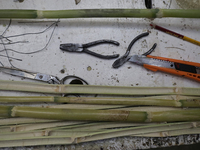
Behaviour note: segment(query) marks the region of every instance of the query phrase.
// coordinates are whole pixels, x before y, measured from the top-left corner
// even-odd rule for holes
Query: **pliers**
[[[113,64],[113,68],[117,68],[121,66],[126,62],[131,62],[144,67],[152,71],[160,71],[172,74],[189,78],[197,81],[200,82],[200,63],[198,63],[186,61],[161,57],[148,55],[156,48],[156,44],[154,44],[152,48],[148,51],[145,53],[141,55],[138,55],[128,56],[131,48],[136,41],[145,36],[149,35],[149,33],[148,32],[140,35],[133,39],[128,48],[127,52],[123,56],[116,60]]]
[[[95,46],[97,45],[106,43],[111,44],[118,46],[120,45],[119,42],[111,40],[99,40],[97,41],[91,42],[86,44],[70,43],[60,44],[60,49],[64,51],[73,52],[84,52],[91,55],[101,58],[106,59],[111,59],[119,57],[119,54],[109,55],[103,55],[93,52],[87,49],[90,47]]]

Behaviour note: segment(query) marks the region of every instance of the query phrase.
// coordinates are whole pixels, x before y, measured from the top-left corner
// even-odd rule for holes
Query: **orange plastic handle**
[[[148,55],[145,57],[151,58],[163,60],[172,62],[184,64],[193,66],[200,67],[200,63],[191,62],[187,61],[185,61],[174,59],[162,57]]]
[[[198,74],[191,73],[177,70],[174,69],[166,68],[155,66],[144,64],[143,66],[147,69],[151,70],[152,71],[160,71],[168,73],[173,74],[180,76],[186,77],[197,81],[200,82],[200,75]]]

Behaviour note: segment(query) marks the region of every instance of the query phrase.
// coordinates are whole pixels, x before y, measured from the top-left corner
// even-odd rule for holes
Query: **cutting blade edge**
[[[0,67],[0,71],[4,73],[16,76],[27,78],[31,79],[35,79],[36,75],[36,73],[29,72],[27,71],[23,71],[12,68],[2,67]]]

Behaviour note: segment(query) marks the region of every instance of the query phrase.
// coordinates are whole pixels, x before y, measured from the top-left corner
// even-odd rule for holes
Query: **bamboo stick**
[[[20,132],[24,131],[39,130],[47,128],[53,128],[63,126],[68,127],[66,126],[77,125],[85,123],[83,122],[79,122],[61,121],[63,122],[59,121],[61,122],[44,123],[27,124],[22,125],[8,126],[0,126],[0,132],[1,134],[5,132],[7,133],[8,132]]]
[[[158,106],[179,107],[189,107],[196,108],[200,107],[200,97],[183,96],[177,95],[168,95],[164,96],[159,96],[139,97],[133,97],[129,98],[125,97],[63,97],[43,96],[0,96],[0,103],[39,103],[43,102],[52,103],[60,103],[79,104],[84,104],[105,105],[121,105],[142,106],[149,106],[147,105],[154,106]]]
[[[0,80],[0,90],[20,91],[29,92],[45,93],[60,94],[93,94],[114,95],[181,95],[196,96],[200,96],[200,88],[188,88],[168,87],[134,87],[110,86],[80,85],[57,85],[40,83],[36,83],[19,81],[6,81]]]
[[[24,124],[33,123],[31,124],[37,123],[52,122],[56,122],[59,120],[50,120],[40,119],[26,118],[8,118],[4,119],[0,119],[0,126],[5,125],[13,125],[11,124],[15,125],[20,124]]]
[[[106,110],[78,109],[66,109],[46,108],[36,107],[10,106],[0,106],[0,109],[5,111],[0,115],[4,115],[8,117],[20,117],[46,119],[64,120],[77,121],[105,121],[126,122],[164,122],[185,121],[196,121],[200,120],[200,109],[177,110],[161,111],[139,111],[117,110]]]
[[[183,129],[187,130],[188,129],[195,128],[199,126],[199,122],[190,122],[186,123],[176,123],[166,124],[147,126],[139,127],[135,127],[122,129],[118,129],[108,130],[97,132],[88,132],[86,131],[80,132],[50,131],[48,130],[40,131],[17,133],[15,133],[13,137],[8,134],[4,134],[6,138],[0,138],[0,147],[5,147],[22,146],[21,144],[23,143],[23,146],[46,145],[57,144],[70,144],[86,142],[90,141],[94,141],[103,139],[107,139],[117,137],[145,134],[166,131],[171,131]],[[51,143],[48,142],[51,141]]]
[[[175,130],[169,131],[158,132],[145,134],[132,135],[132,136],[137,137],[170,137],[184,135],[196,134],[200,134],[200,128],[198,127],[199,128],[184,129]]]
[[[161,18],[166,17],[187,18],[200,18],[200,11],[198,10],[194,10],[174,9],[160,9],[156,8],[158,9],[89,9],[69,10],[16,10],[10,9],[12,10],[6,9],[0,10],[0,18],[12,18],[31,19],[56,18],[103,18],[101,17],[110,18],[121,18],[119,17],[125,18],[129,17],[130,18]]]

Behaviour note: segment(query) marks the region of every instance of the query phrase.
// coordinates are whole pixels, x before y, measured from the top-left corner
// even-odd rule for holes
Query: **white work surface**
[[[149,24],[152,22],[166,28],[194,39],[200,40],[200,19],[165,18],[150,20],[151,19],[137,18],[88,18],[85,19],[61,19],[56,28],[48,46],[43,51],[33,54],[25,55],[16,53],[11,51],[7,51],[10,57],[15,57],[23,60],[21,61],[11,60],[12,64],[17,68],[54,75],[61,78],[67,75],[76,75],[86,80],[92,85],[132,86],[163,87],[199,87],[199,83],[189,79],[168,74],[161,72],[152,72],[140,66],[128,62],[121,67],[117,69],[112,68],[112,64],[116,59],[107,60],[98,58],[85,53],[74,53],[64,52],[59,49],[60,43],[88,43],[96,40],[107,39],[118,41],[120,45],[119,47],[107,44],[96,46],[89,49],[100,54],[118,54],[123,55],[132,39],[138,35],[150,30],[150,35],[140,40],[132,47],[130,55],[141,54],[149,50],[155,42],[158,46],[151,55],[191,61],[200,63],[200,47],[169,35],[160,31],[151,28]],[[0,0],[0,9],[26,9],[49,10],[76,9],[114,8],[145,8],[144,1],[142,0],[102,0],[98,1],[94,0],[82,0],[77,6],[74,0],[26,0],[21,3],[10,0]],[[53,28],[41,34],[30,35],[12,38],[11,41],[29,41],[29,43],[23,43],[8,45],[6,47],[22,52],[30,52],[38,50],[42,48],[47,44],[53,29]],[[7,36],[32,32],[41,32],[53,23],[48,21],[57,21],[55,20],[13,20],[8,30],[3,36]],[[0,72],[0,79],[3,80],[25,81],[36,82],[36,81],[21,78],[5,74]],[[170,0],[153,0],[155,7],[162,8],[169,8]],[[44,95],[39,94],[16,92],[10,92],[0,91],[0,95]],[[10,20],[0,20],[0,35],[4,32]],[[11,67],[7,58],[0,56],[0,61],[4,66]],[[179,8],[174,0],[172,0],[170,8]],[[7,55],[4,50],[0,55]],[[1,43],[0,50],[5,49]],[[30,21],[39,21],[36,23],[30,23]],[[63,68],[66,73],[60,73]],[[28,21],[23,24],[22,21]]]

